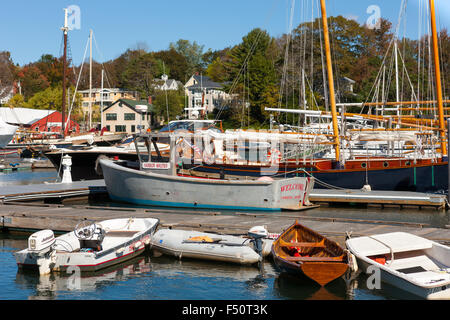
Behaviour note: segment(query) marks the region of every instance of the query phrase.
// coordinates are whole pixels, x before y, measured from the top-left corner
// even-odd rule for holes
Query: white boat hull
[[[368,275],[374,275],[379,271],[380,281],[391,285],[425,299],[450,299],[450,248],[435,242],[413,235],[401,232],[395,232],[386,234],[350,239],[346,241],[347,249],[356,257],[358,264],[358,268]]]
[[[177,230],[164,229],[158,231],[152,236],[151,245],[151,249],[160,253],[176,257],[180,259],[185,258],[206,260],[240,264],[244,265],[248,265],[256,263],[262,260],[261,256],[255,251],[249,239],[233,236],[199,232],[195,231]],[[269,240],[263,240],[263,256],[267,256],[270,252],[271,245],[273,241]],[[208,237],[216,241],[214,242],[192,242],[186,241],[193,237]]]
[[[279,211],[283,209],[300,209],[309,205],[308,196],[313,186],[313,178],[307,178],[299,177],[280,180],[264,181],[220,180],[197,178],[174,176],[142,171],[121,166],[110,160],[100,160],[106,187],[110,197],[114,200],[141,205],[224,209],[241,210],[256,210]]]
[[[117,219],[107,220],[100,223],[102,227],[106,229],[106,235],[102,244],[102,250],[98,251],[92,251],[80,250],[80,242],[73,232],[67,233],[56,238],[54,249],[42,255],[26,249],[19,251],[14,254],[19,268],[25,268],[30,267],[36,269],[42,274],[53,272],[61,272],[65,271],[72,272],[77,268],[81,271],[96,271],[127,260],[142,254],[144,250],[150,243],[151,236],[155,231],[159,221],[158,219],[146,218],[148,219]],[[131,221],[130,225],[125,230],[119,226],[125,226],[127,221]]]

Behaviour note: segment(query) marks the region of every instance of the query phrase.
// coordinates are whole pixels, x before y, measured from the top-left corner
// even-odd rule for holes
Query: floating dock
[[[385,205],[425,207],[429,207],[439,209],[445,209],[448,204],[446,195],[398,191],[372,191],[348,190],[314,189],[310,194],[310,202],[318,204],[329,203],[327,204],[339,203],[375,205],[385,206]],[[107,195],[106,187],[103,179],[95,180],[81,181],[64,184],[62,183],[51,183],[11,186],[0,187],[0,202],[24,201],[35,200],[44,200],[50,198],[65,198],[96,195],[100,194]]]
[[[295,212],[263,213],[224,211],[212,211],[159,208],[96,207],[85,205],[68,205],[47,203],[43,200],[56,199],[70,199],[74,197],[103,196],[107,194],[103,179],[64,184],[60,183],[52,183],[29,185],[9,186],[0,188],[0,230],[5,231],[15,231],[32,232],[44,229],[51,229],[57,232],[65,232],[73,230],[77,223],[84,219],[99,221],[112,218],[135,217],[152,217],[160,219],[162,227],[167,227],[230,234],[245,234],[251,227],[264,224],[271,233],[278,233],[282,232],[297,220],[304,225],[321,233],[343,244],[348,232],[355,236],[359,236],[398,231],[409,232],[436,241],[446,244],[450,244],[450,225],[443,228],[436,228],[428,224],[373,220],[322,217]],[[357,191],[346,193],[329,190],[313,190],[312,196],[313,201],[324,202],[357,202],[358,196],[365,196],[359,198],[358,204],[363,200],[368,203],[372,203],[384,197],[390,204],[395,203],[400,205],[415,200],[411,197],[419,198],[425,195],[416,193],[368,192]],[[426,205],[439,207],[446,202],[444,196],[439,196],[429,195],[422,199],[417,199],[416,205]]]
[[[446,244],[450,244],[450,229],[444,228],[435,228],[427,224],[354,219],[305,216],[298,213],[287,212],[275,213],[217,212],[195,210],[191,211],[182,210],[129,208],[78,206],[69,206],[54,204],[15,203],[17,204],[0,204],[0,229],[5,232],[32,232],[45,229],[51,229],[58,233],[72,231],[77,224],[83,220],[101,221],[107,219],[136,217],[150,217],[160,219],[161,227],[238,235],[247,233],[250,228],[259,225],[263,225],[272,233],[281,233],[297,220],[304,225],[342,244],[348,232],[352,237],[399,231],[407,232]]]

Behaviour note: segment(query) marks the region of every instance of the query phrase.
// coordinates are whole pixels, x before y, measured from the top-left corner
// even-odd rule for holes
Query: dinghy
[[[34,269],[38,269],[40,274],[45,274],[64,271],[68,268],[77,268],[81,271],[96,271],[124,261],[143,253],[145,247],[149,245],[151,236],[155,231],[159,223],[159,219],[147,218],[125,218],[107,220],[97,223],[85,219],[77,225],[74,231],[55,238],[52,230],[42,230],[31,235],[28,240],[28,248],[14,254],[19,268],[30,267]]]
[[[330,282],[344,275],[348,269],[348,257],[346,252],[337,243],[302,225],[297,222],[283,232],[273,244],[272,249],[272,254],[276,267],[283,272],[296,275],[305,276],[322,286],[324,286]]]
[[[198,259],[225,262],[247,265],[255,264],[261,261],[263,257],[269,255],[273,240],[268,239],[264,239],[267,235],[267,231],[261,227],[255,227],[250,230],[248,238],[226,235],[193,231],[166,229],[159,230],[152,236],[151,245],[151,249],[156,252],[177,257],[180,259],[185,258]],[[261,240],[260,244],[260,247],[257,240]]]
[[[358,267],[368,274],[373,274],[376,270],[380,270],[381,281],[426,299],[450,299],[450,248],[433,241],[414,235],[402,232],[389,233],[348,239],[346,243],[348,249],[356,258],[358,263]]]

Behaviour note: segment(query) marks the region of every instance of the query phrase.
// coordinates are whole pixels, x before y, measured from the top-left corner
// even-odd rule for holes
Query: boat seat
[[[291,262],[337,262],[343,262],[344,260],[345,255],[341,255],[343,256],[335,257],[283,257],[283,259],[284,259]]]
[[[312,248],[325,248],[325,240],[323,240],[320,242],[292,242],[294,243],[287,242],[281,239],[280,240],[280,247],[293,247]]]
[[[398,271],[401,272],[402,269],[407,269],[416,267],[420,267],[426,270],[439,270],[439,266],[434,262],[428,256],[424,255],[419,255],[417,256],[410,257],[404,258],[398,258],[396,259],[394,255],[394,260],[390,265],[388,261],[388,263],[389,267]]]
[[[423,272],[413,273],[408,274],[408,276],[420,283],[424,285],[434,284],[435,283],[444,281],[448,283],[450,282],[450,274],[445,272],[433,271],[427,271]]]
[[[106,232],[106,236],[111,237],[130,237],[134,235],[140,231],[128,230],[110,230]]]

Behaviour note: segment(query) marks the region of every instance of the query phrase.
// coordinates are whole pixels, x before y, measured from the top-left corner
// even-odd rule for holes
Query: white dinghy
[[[270,252],[273,240],[266,238],[268,234],[266,230],[262,227],[254,227],[249,232],[249,237],[247,238],[229,235],[222,235],[218,234],[193,231],[166,229],[159,230],[152,236],[151,245],[152,250],[160,253],[177,257],[180,259],[185,258],[198,259],[225,262],[247,265],[258,263],[266,256],[270,254]]]
[[[364,272],[368,274],[373,274],[375,268],[379,268],[382,281],[426,299],[450,299],[450,247],[438,243],[424,238],[407,233],[401,232],[383,234],[353,238],[346,241],[347,249],[357,258],[358,266]]]
[[[39,274],[45,274],[64,271],[68,268],[77,268],[81,271],[96,271],[132,258],[142,253],[150,243],[151,236],[155,231],[159,223],[159,219],[149,218],[125,218],[106,220],[96,224],[85,219],[77,225],[74,231],[55,238],[52,230],[42,230],[31,235],[28,240],[28,248],[14,254],[19,268],[30,267],[39,270]]]

